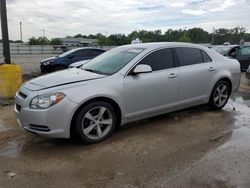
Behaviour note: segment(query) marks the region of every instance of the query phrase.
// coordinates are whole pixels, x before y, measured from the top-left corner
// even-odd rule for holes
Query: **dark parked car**
[[[224,56],[229,56],[230,53],[237,51],[240,47],[239,45],[222,45],[218,46],[212,47],[212,49]]]
[[[246,71],[248,68],[250,64],[250,46],[243,46],[235,45],[232,45],[228,46],[223,46],[215,47],[214,50],[225,56],[228,56],[229,58],[233,58],[238,60],[240,62],[241,68],[242,71]]]
[[[86,48],[79,48],[68,51],[58,56],[49,58],[42,61],[41,60],[40,67],[42,73],[47,73],[68,68],[70,64],[74,63],[79,61],[92,59],[97,56],[105,52],[105,50],[96,48],[88,48],[84,47]]]
[[[241,70],[246,71],[248,68],[250,64],[250,46],[243,46],[241,47],[236,51],[229,54],[229,56],[234,58],[238,60],[239,61],[241,66]]]
[[[250,83],[250,66],[249,66],[246,72],[246,78],[249,83]]]

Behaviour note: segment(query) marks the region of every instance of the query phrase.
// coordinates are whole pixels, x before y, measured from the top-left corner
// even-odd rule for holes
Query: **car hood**
[[[79,61],[75,63],[72,63],[70,66],[71,68],[76,67],[82,66],[83,65],[90,61],[91,60],[82,60],[84,61]]]
[[[53,57],[47,58],[41,61],[41,63],[48,62],[46,61],[51,61],[56,59],[59,58],[55,56]]]
[[[106,75],[103,75],[85,71],[81,69],[73,68],[72,69],[68,69],[66,70],[60,71],[46,75],[33,79],[25,84],[24,85],[23,87],[30,90],[35,91],[46,89],[59,86],[81,82],[92,80],[104,77],[106,77]]]

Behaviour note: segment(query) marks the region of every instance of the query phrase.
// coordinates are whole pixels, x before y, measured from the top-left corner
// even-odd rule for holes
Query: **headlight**
[[[39,95],[33,98],[30,104],[30,108],[35,109],[45,109],[49,108],[58,103],[63,99],[66,95],[62,93],[52,93],[54,94],[49,94]]]
[[[53,63],[55,62],[53,61],[46,61],[48,62],[44,62],[41,64],[45,66]]]

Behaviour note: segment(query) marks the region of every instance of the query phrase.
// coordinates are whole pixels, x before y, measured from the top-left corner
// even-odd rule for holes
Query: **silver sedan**
[[[213,109],[217,110],[221,109],[226,105],[231,93],[238,90],[240,82],[240,65],[238,61],[226,58],[215,52],[207,48],[198,45],[182,43],[145,43],[143,44],[135,44],[118,47],[107,52],[86,63],[80,68],[74,68],[42,76],[25,83],[16,94],[16,103],[15,110],[18,122],[25,129],[31,132],[41,135],[56,138],[64,138],[77,137],[81,142],[88,143],[95,143],[103,140],[112,134],[116,127],[134,121],[166,113],[201,104],[208,104]]]

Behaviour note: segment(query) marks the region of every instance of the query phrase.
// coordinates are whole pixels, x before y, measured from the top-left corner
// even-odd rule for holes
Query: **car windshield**
[[[79,49],[73,49],[71,50],[70,50],[58,56],[61,57],[65,57],[73,53]]]
[[[108,75],[111,75],[119,71],[133,59],[145,49],[142,48],[117,48],[106,52],[90,61],[82,66],[81,68],[84,70],[97,73]]]

